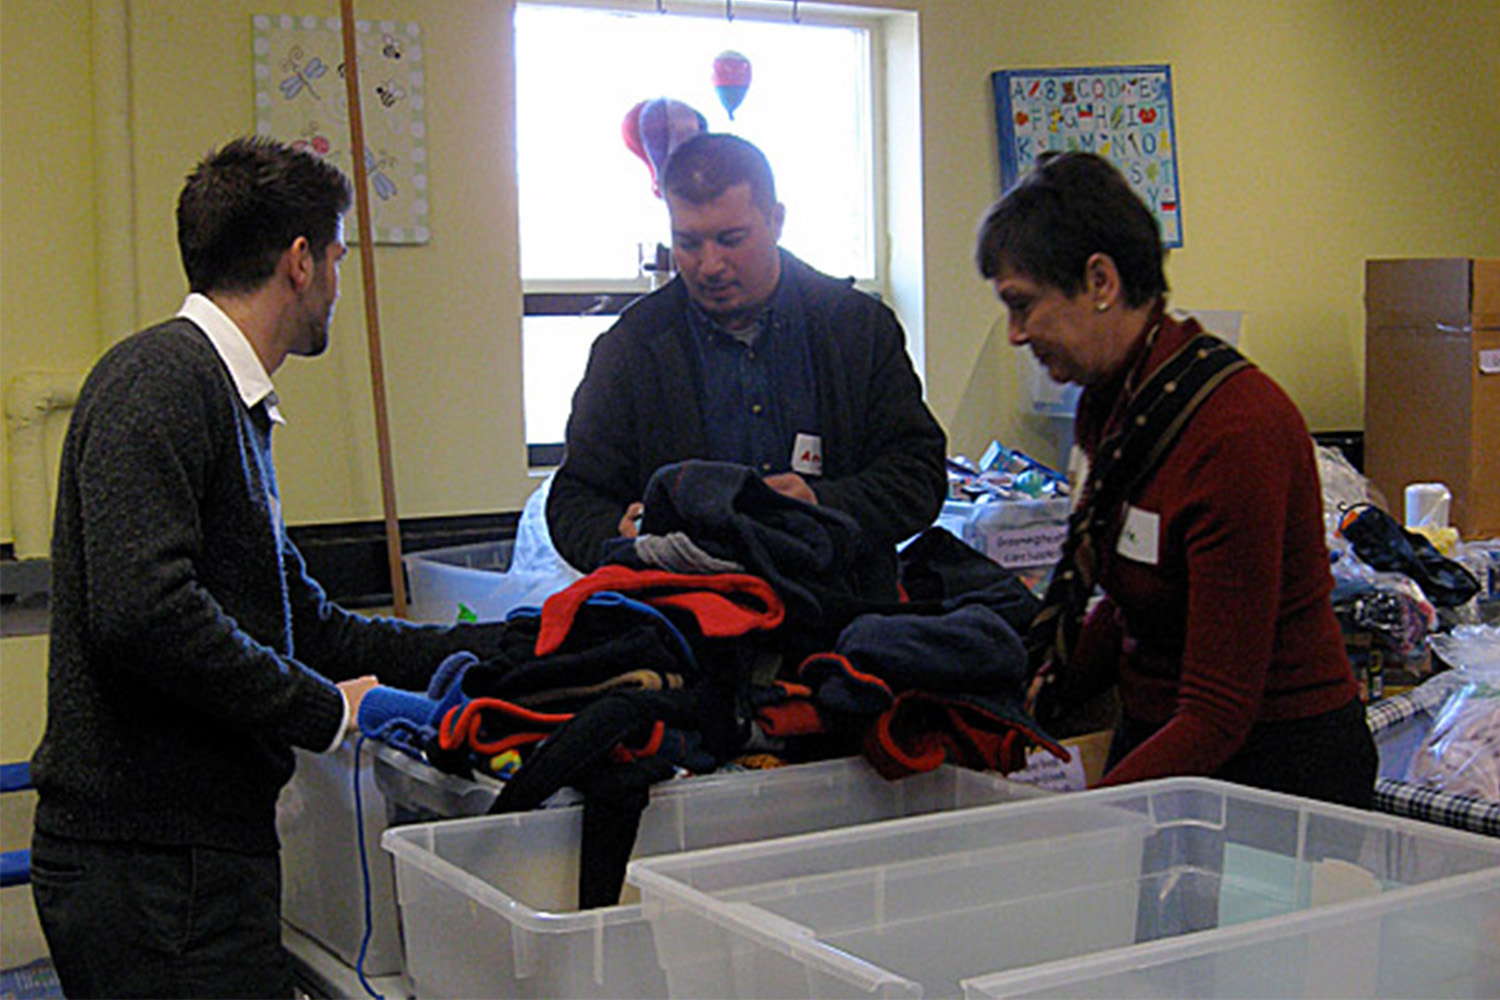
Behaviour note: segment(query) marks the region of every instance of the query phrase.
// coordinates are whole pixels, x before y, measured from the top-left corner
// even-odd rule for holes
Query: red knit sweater
[[[1311,438],[1297,407],[1266,374],[1251,368],[1232,375],[1200,407],[1168,454],[1118,515],[1104,551],[1100,582],[1106,596],[1087,618],[1075,652],[1074,668],[1099,678],[1118,677],[1124,713],[1133,720],[1163,725],[1106,775],[1105,786],[1167,775],[1211,775],[1237,751],[1256,722],[1305,718],[1339,708],[1358,695],[1330,599],[1333,584],[1322,518],[1321,491]],[[1079,443],[1088,454],[1108,429],[1123,382],[1122,378],[1086,392],[1076,425]],[[1145,364],[1149,373],[1199,330],[1167,318]],[[1120,543],[1121,528],[1129,522],[1135,540]]]

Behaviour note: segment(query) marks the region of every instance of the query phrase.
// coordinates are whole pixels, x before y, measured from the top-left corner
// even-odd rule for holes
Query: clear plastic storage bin
[[[405,942],[406,972],[421,997],[666,997],[666,985],[650,932],[631,893],[617,906],[580,911],[577,905],[582,807],[570,807],[398,827],[388,830],[381,841],[394,857]],[[851,758],[763,771],[711,775],[657,785],[640,824],[634,855],[643,857],[966,807],[1035,799],[1048,794],[987,774],[948,767],[895,782],[885,781],[863,759]]]
[[[507,576],[514,547],[513,541],[503,540],[422,551],[403,556],[410,592],[409,616],[413,621],[450,624],[458,620],[461,608],[467,608],[479,620],[499,620],[528,595],[519,593]]]
[[[1203,779],[1178,778],[738,846],[634,861],[627,877],[638,887],[672,997],[929,997],[1037,995],[1121,997],[1500,996],[1500,841],[1406,820]]]
[[[357,962],[364,933],[364,892],[353,786],[356,741],[349,738],[334,754],[297,753],[297,771],[278,802],[277,828],[282,842],[282,918],[352,968]],[[393,869],[389,858],[379,847],[381,834],[392,824],[436,817],[458,817],[485,814],[498,793],[498,783],[483,784],[448,775],[375,741],[366,741],[358,757],[364,839],[370,886],[372,931],[363,966],[368,976],[392,975],[401,971],[402,959]]]

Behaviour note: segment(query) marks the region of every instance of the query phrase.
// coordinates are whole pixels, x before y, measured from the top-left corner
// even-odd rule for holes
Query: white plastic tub
[[[406,971],[419,997],[666,997],[666,985],[650,932],[632,895],[611,907],[580,911],[577,902],[581,807],[413,825],[389,829],[381,842],[394,857],[405,942]],[[893,783],[883,779],[859,758],[762,771],[701,777],[658,785],[642,818],[634,855],[641,857],[993,803],[1029,801],[1047,794],[990,775],[948,767]]]
[[[461,615],[483,621],[502,620],[508,612],[531,596],[508,575],[514,544],[510,539],[415,552],[403,557],[410,591],[409,617],[414,621],[447,624],[459,621]]]
[[[282,913],[284,921],[309,937],[350,967],[356,966],[364,933],[364,884],[354,797],[355,739],[348,739],[334,754],[297,753],[297,771],[279,800],[277,822],[282,845]],[[379,847],[381,834],[391,825],[419,818],[472,816],[485,813],[498,793],[497,783],[481,784],[446,774],[375,741],[365,741],[358,763],[363,828],[371,899],[371,933],[363,968],[368,977],[391,975],[401,971],[402,959],[393,869],[389,858]]]
[[[1327,995],[1354,996],[1494,996],[1500,936],[1500,841],[1389,817],[1207,780],[1181,778],[1061,796],[999,808],[981,808],[753,844],[634,861],[627,876],[639,889],[672,997],[931,997],[1033,995],[1214,997]],[[1443,935],[1447,954],[1422,968],[1451,971],[1450,979],[1366,976],[1377,943],[1411,925],[1435,899],[1453,903],[1467,932]],[[1306,961],[1265,964],[1278,950],[1254,951],[1270,939],[1309,952]],[[1162,974],[1147,982],[1114,974],[1152,961]],[[1187,977],[1187,964],[1223,953],[1223,961],[1200,976]],[[1416,992],[1384,992],[1391,983]]]

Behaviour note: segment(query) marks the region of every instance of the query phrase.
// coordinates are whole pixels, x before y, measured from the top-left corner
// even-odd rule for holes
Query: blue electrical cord
[[[367,737],[362,731],[355,744],[353,774],[356,829],[362,880],[364,929],[356,965],[356,972],[360,983],[368,995],[376,1000],[386,1000],[368,981],[364,972],[364,964],[368,947],[373,931],[371,888],[368,859],[364,833],[360,765],[361,752]]]

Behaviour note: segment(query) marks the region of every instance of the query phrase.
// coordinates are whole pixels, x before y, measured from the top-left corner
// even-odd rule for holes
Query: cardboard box
[[[1366,317],[1365,473],[1397,510],[1407,485],[1417,482],[1442,482],[1454,495],[1449,519],[1466,540],[1500,537],[1500,259],[1449,259],[1371,260],[1366,263]]]

